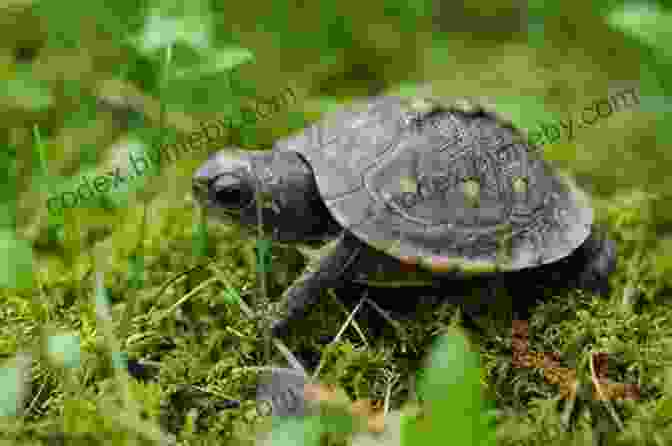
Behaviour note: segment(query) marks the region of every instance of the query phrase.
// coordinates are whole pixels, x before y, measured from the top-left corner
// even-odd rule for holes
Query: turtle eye
[[[231,175],[222,175],[216,179],[212,186],[212,190],[215,202],[221,206],[230,209],[242,209],[250,205],[254,197],[254,191],[243,181],[239,177]]]

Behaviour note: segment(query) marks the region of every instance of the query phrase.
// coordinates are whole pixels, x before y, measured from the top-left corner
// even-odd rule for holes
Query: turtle
[[[550,275],[555,265],[570,263],[575,272],[574,286],[599,294],[609,293],[609,276],[616,268],[616,244],[596,223],[588,194],[573,181],[571,176],[546,162],[527,135],[493,108],[479,100],[461,98],[376,96],[365,98],[344,106],[293,135],[276,141],[270,150],[249,150],[228,146],[213,153],[193,174],[193,196],[208,217],[237,226],[252,238],[260,217],[265,231],[274,242],[294,245],[308,258],[304,272],[282,293],[287,313],[272,323],[272,336],[285,337],[319,298],[321,290],[354,283],[371,287],[439,286],[473,278],[493,278],[525,273],[525,281],[535,281],[539,275]]]

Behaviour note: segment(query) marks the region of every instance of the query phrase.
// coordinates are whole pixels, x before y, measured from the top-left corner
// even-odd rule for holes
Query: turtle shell
[[[457,272],[474,273],[517,270],[552,262],[567,256],[588,237],[593,219],[593,212],[586,195],[566,176],[551,168],[513,125],[473,102],[463,101],[446,104],[430,99],[407,99],[395,97],[381,97],[371,99],[331,114],[293,138],[276,143],[276,150],[293,150],[303,156],[312,167],[320,194],[332,215],[343,227],[371,246],[405,262],[420,264],[435,272]]]

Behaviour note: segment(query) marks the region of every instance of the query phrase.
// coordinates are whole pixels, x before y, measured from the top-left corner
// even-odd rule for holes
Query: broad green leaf
[[[297,418],[290,417],[274,420],[274,427],[265,440],[260,443],[264,446],[320,446],[320,437],[323,431],[323,427],[320,418],[316,416],[308,416],[310,417]]]
[[[80,366],[80,335],[64,334],[49,335],[47,343],[47,352],[51,360],[60,365],[66,368],[76,368]]]
[[[146,18],[144,27],[141,33],[129,39],[140,51],[150,55],[160,49],[169,47],[181,41],[198,50],[204,51],[211,47],[212,38],[210,22],[210,16],[190,15],[179,17],[173,17],[162,14],[158,9],[154,9]]]
[[[663,95],[647,95],[645,96],[640,96],[640,100],[639,109],[645,112],[656,113],[660,117],[668,115],[672,112],[672,97],[667,97]]]
[[[432,349],[423,378],[418,383],[418,390],[425,398],[422,415],[408,421],[402,432],[402,445],[424,444],[442,444],[446,438],[451,438],[459,444],[464,446],[481,445],[486,436],[486,432],[483,428],[481,388],[478,354],[470,350],[465,336],[455,330],[451,334],[441,337]]]
[[[672,14],[661,9],[658,5],[650,3],[627,3],[611,11],[607,17],[607,22],[610,26],[636,38],[648,45],[657,49],[667,56],[672,56]]]
[[[240,297],[238,292],[235,289],[227,287],[224,291],[223,293],[223,297],[224,301],[230,304],[236,304],[240,301]]]
[[[0,204],[0,227],[13,230],[16,226],[16,198],[14,197]]]
[[[29,389],[29,381],[28,381],[31,363],[31,359],[30,355],[24,354],[18,354],[11,360],[6,363],[4,367],[0,367],[0,407],[0,416],[15,416],[20,413]]]
[[[110,308],[111,310],[110,301],[109,290],[104,286],[101,278],[100,282],[96,288],[95,301],[96,313],[98,318],[103,319],[110,319]]]
[[[254,60],[254,54],[249,50],[244,48],[235,47],[231,48],[218,50],[212,54],[199,64],[186,69],[177,69],[169,76],[182,79],[198,79],[206,75],[228,71],[237,66],[247,63],[252,63]]]
[[[546,136],[542,141],[552,143],[558,140],[553,138],[545,133],[548,128],[553,125],[559,128],[558,120],[563,118],[550,113],[546,108],[546,105],[542,99],[528,96],[516,97],[505,97],[499,96],[491,99],[498,112],[506,119],[510,119],[517,128],[525,130],[532,140],[533,134],[539,132]]]
[[[116,351],[111,354],[113,366],[118,370],[124,371],[128,369],[128,353]]]

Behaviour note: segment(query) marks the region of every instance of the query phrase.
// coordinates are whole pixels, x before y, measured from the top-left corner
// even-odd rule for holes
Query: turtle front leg
[[[591,234],[581,247],[584,253],[584,264],[578,278],[578,287],[585,290],[606,296],[609,292],[609,276],[615,271],[617,258],[616,245],[614,241],[609,238],[603,232],[594,228]]]
[[[349,233],[344,232],[341,236],[321,249],[318,256],[311,258],[301,276],[283,293],[282,300],[286,302],[287,310],[286,316],[274,322],[271,327],[272,336],[281,338],[286,336],[292,322],[300,318],[306,313],[307,307],[315,303],[319,297],[321,290],[326,287],[333,287],[337,285],[359,253],[362,247],[361,242]]]

